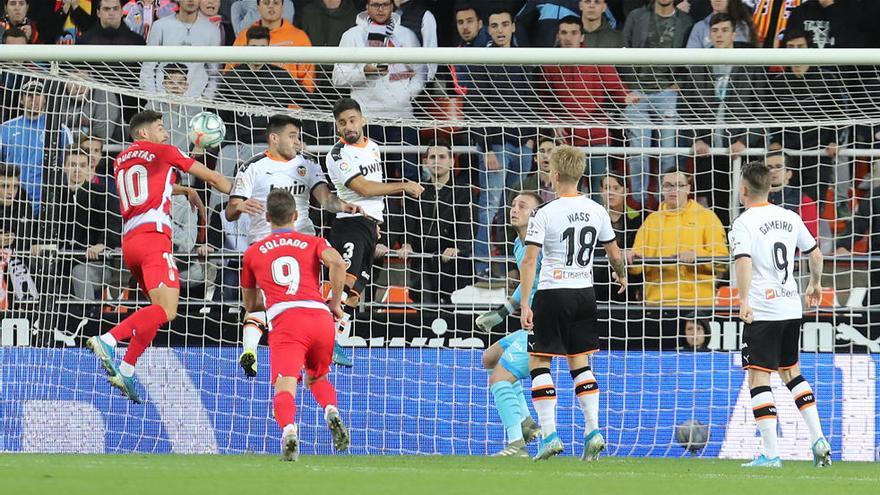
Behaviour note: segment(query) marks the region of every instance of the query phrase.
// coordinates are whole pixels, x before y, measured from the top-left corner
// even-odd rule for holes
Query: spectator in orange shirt
[[[253,24],[266,27],[270,30],[269,46],[313,46],[307,34],[282,17],[282,0],[259,0],[257,5],[260,16],[260,20]],[[291,63],[282,65],[291,75],[294,79],[300,83],[307,92],[314,92],[315,87],[314,78],[314,64],[303,64]],[[248,45],[247,30],[243,30],[235,39],[234,46],[244,46]],[[229,63],[224,70],[230,70],[234,65]]]

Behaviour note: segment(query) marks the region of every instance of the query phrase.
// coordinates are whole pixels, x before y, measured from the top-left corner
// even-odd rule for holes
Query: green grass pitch
[[[179,494],[292,495],[444,494],[513,495],[589,494],[614,495],[626,494],[653,495],[667,494],[734,495],[880,494],[880,464],[838,462],[829,469],[817,469],[807,462],[787,462],[778,470],[744,470],[739,461],[688,459],[601,458],[597,463],[587,464],[572,458],[557,458],[538,463],[523,459],[502,459],[482,457],[398,456],[303,456],[298,463],[283,463],[273,456],[83,455],[42,455],[11,454],[0,456],[0,494],[93,495]]]

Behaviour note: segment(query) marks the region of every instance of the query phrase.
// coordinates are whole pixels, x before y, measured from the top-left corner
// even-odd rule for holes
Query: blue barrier
[[[261,348],[259,378],[246,380],[236,365],[237,348],[152,348],[145,355],[137,370],[146,404],[133,405],[109,387],[94,357],[83,349],[6,348],[0,349],[0,452],[40,451],[278,453],[278,431],[271,414],[267,351]],[[484,455],[502,447],[502,430],[486,387],[487,373],[480,368],[480,350],[374,348],[354,350],[355,367],[351,370],[336,368],[331,376],[339,391],[339,403],[352,434],[352,454],[435,454]],[[691,418],[709,426],[711,439],[700,456],[749,457],[754,453],[756,442],[748,405],[743,401],[745,374],[738,368],[738,353],[611,352],[597,354],[593,362],[602,393],[600,420],[612,455],[649,456],[681,456],[687,453],[675,440],[675,426]],[[826,433],[838,458],[870,460],[880,442],[880,383],[877,379],[880,355],[805,354],[802,358],[803,375],[813,384]],[[558,425],[569,455],[580,453],[583,418],[573,399],[571,379],[560,360],[554,371],[559,392]],[[329,435],[317,407],[308,392],[300,389],[297,414],[305,454],[330,454]],[[803,451],[805,428],[785,388],[778,382],[773,390],[780,409],[781,445],[797,443]],[[807,456],[798,449],[787,457]]]

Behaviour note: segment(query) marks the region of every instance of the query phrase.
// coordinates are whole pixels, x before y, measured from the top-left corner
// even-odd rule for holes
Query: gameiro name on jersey
[[[136,141],[116,157],[114,164],[114,173],[120,200],[120,209],[123,222],[123,235],[127,234],[139,227],[153,231],[164,232],[171,236],[172,223],[170,215],[171,199],[175,177],[175,168],[187,173],[196,161],[182,152],[176,147],[168,144],[145,141]]]
[[[803,318],[803,310],[797,282],[793,274],[796,249],[806,255],[819,246],[797,213],[775,205],[765,203],[750,207],[734,221],[728,239],[734,259],[750,257],[752,261],[752,279],[749,294],[749,300],[756,321],[777,321]]]
[[[294,198],[298,217],[294,228],[299,232],[314,236],[315,228],[309,216],[310,199],[313,189],[320,184],[326,182],[323,172],[318,164],[300,155],[288,161],[280,157],[264,152],[253,157],[239,167],[230,196],[231,198],[254,199],[265,205],[270,191],[278,188],[287,190]],[[250,229],[248,233],[248,242],[253,243],[269,234],[271,228],[263,213],[250,215]]]
[[[324,251],[331,248],[325,239],[288,230],[280,229],[251,245],[245,252],[242,259],[241,287],[252,289],[259,287],[265,296],[267,315],[270,321],[286,309],[297,308],[322,309],[330,312],[320,293],[319,280],[322,261],[321,256]]]
[[[597,241],[606,244],[615,240],[615,236],[608,213],[602,206],[584,195],[580,194],[573,196],[564,196],[551,201],[534,210],[529,222],[525,239],[526,244],[542,247],[543,258],[537,290],[564,288],[587,288],[593,286],[592,264]]]
[[[352,145],[341,141],[336,144],[326,156],[327,171],[337,191],[337,195],[342,201],[358,205],[363,209],[367,216],[380,223],[383,221],[385,205],[384,197],[365,197],[352,190],[348,186],[352,180],[360,176],[370,181],[380,183],[384,182],[384,170],[378,146],[371,140],[364,138],[361,144]],[[337,218],[360,216],[359,214],[339,212]]]

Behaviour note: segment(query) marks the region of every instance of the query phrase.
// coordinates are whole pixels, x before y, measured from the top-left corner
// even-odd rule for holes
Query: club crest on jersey
[[[304,178],[306,176],[307,170],[305,166],[300,165],[300,166],[297,167],[297,173],[299,176]]]

